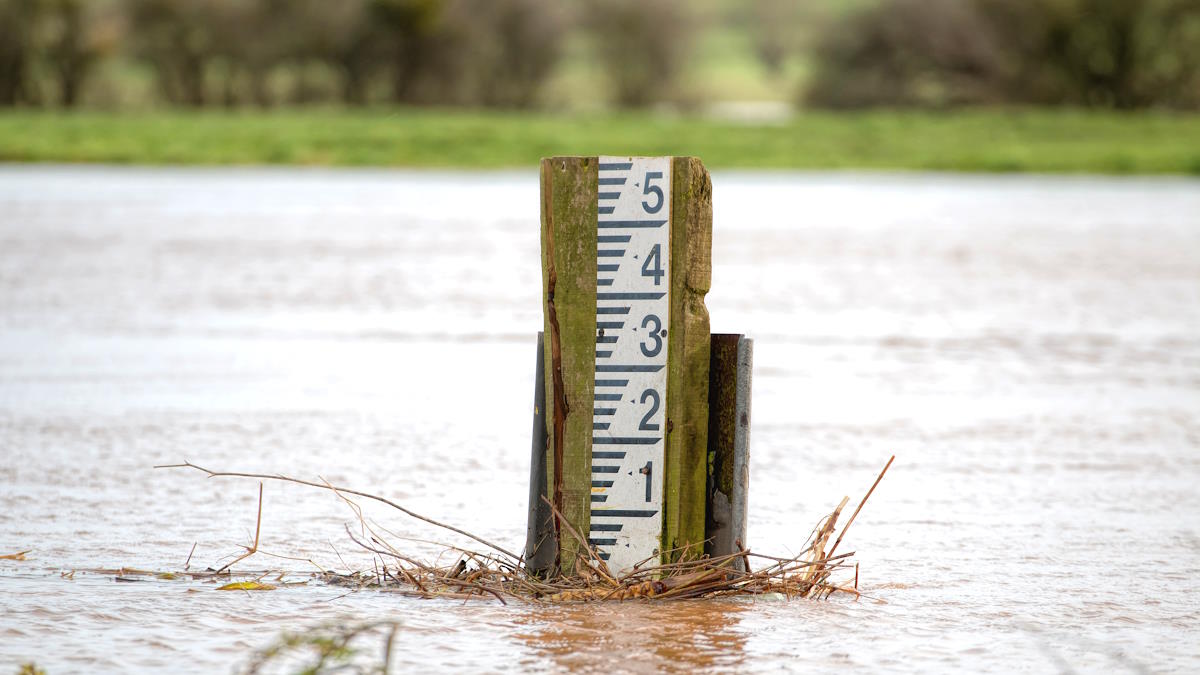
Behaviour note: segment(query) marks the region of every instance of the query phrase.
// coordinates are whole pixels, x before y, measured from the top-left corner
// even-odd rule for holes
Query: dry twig
[[[213,471],[186,461],[180,464],[158,465],[153,468],[190,468],[206,473],[209,478],[218,477],[245,477],[263,480],[275,480],[342,492],[378,501],[398,510],[407,515],[435,526],[455,532],[518,561],[522,558],[499,546],[463,530],[414,512],[384,497],[344,487],[331,486],[327,483],[318,483],[288,476],[238,472]]]
[[[218,569],[215,573],[219,574],[229,568],[234,564],[254,554],[258,551],[258,546],[260,537],[263,495],[263,483],[259,482],[259,489],[258,512],[257,516],[256,527],[253,545],[250,547],[246,547],[247,552]],[[189,553],[189,561],[191,556]]]

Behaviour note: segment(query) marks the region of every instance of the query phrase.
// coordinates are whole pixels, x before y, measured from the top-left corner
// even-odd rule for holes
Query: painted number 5
[[[660,187],[651,185],[651,181],[655,179],[661,179],[663,176],[662,172],[646,172],[643,184],[643,195],[655,195],[657,199],[652,207],[648,201],[643,201],[642,205],[646,213],[653,214],[658,213],[662,208],[664,201],[664,194]]]

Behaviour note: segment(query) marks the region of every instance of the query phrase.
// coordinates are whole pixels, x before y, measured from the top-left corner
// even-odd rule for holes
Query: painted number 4
[[[661,284],[661,278],[666,275],[662,267],[661,256],[661,244],[655,244],[650,251],[642,265],[642,276],[648,276],[653,278],[655,287]]]

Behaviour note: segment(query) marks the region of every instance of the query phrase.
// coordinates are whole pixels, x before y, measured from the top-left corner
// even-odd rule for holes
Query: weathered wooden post
[[[542,254],[545,360],[546,495],[567,523],[556,531],[558,566],[572,574],[581,542],[565,528],[582,534],[613,570],[628,570],[638,563],[698,556],[704,552],[708,455],[709,319],[703,300],[711,281],[711,181],[697,158],[559,157],[542,160]]]

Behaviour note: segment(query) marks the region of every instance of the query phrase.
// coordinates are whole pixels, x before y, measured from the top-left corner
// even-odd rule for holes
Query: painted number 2
[[[660,424],[649,422],[658,411],[661,403],[660,395],[655,389],[645,389],[641,396],[641,403],[645,404],[649,398],[651,402],[651,406],[649,410],[642,419],[639,425],[639,430],[643,430],[656,431],[660,429]]]

